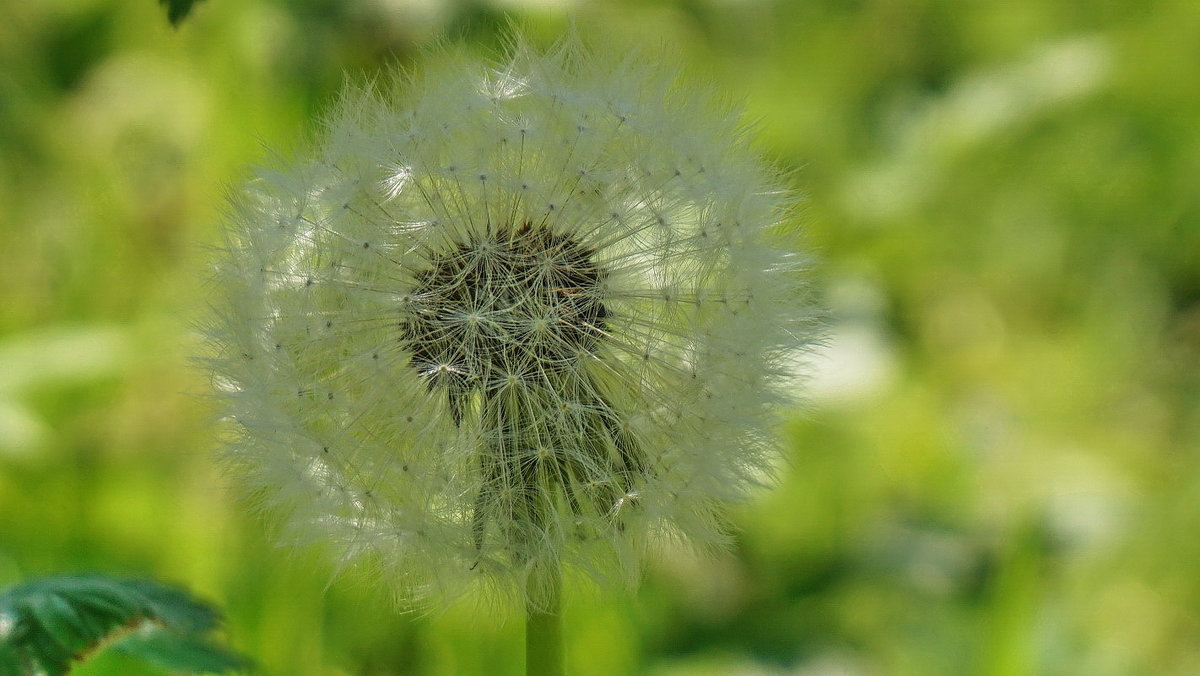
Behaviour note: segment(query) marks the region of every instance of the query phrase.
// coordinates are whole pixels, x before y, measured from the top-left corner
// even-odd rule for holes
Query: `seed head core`
[[[479,388],[486,394],[518,382],[538,382],[540,376],[572,370],[587,355],[595,356],[597,344],[604,334],[608,312],[600,297],[600,285],[607,274],[593,261],[594,251],[571,237],[555,234],[548,228],[526,222],[517,227],[505,227],[430,256],[430,265],[416,274],[416,283],[403,310],[400,341],[412,355],[411,363],[433,389],[445,389],[457,424],[461,422],[465,396]]]

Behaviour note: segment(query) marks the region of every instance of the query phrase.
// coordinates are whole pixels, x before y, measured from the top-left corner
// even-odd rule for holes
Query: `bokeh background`
[[[805,197],[798,219],[821,262],[814,275],[827,307],[828,344],[815,359],[805,410],[788,415],[782,485],[736,511],[739,545],[715,562],[668,556],[652,562],[637,594],[573,588],[567,606],[569,668],[576,675],[1198,674],[1200,667],[1200,5],[1193,0],[694,0],[565,2],[561,0],[206,0],[175,30],[154,0],[0,1],[0,586],[44,573],[86,570],[149,576],[182,584],[225,608],[227,640],[259,662],[256,673],[300,676],[522,673],[521,617],[465,603],[429,614],[397,613],[391,599],[352,573],[336,578],[319,557],[274,548],[263,524],[234,503],[211,453],[216,438],[206,376],[188,364],[200,345],[193,328],[205,305],[206,247],[217,242],[224,194],[272,149],[300,149],[344,79],[414,61],[422,47],[449,38],[494,55],[512,19],[546,42],[569,28],[675,50],[692,74],[743,102],[760,132],[759,147]],[[77,673],[131,675],[158,673],[106,654]]]

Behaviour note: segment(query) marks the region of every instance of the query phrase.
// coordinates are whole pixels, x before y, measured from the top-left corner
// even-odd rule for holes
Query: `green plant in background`
[[[191,12],[197,0],[159,0],[159,4],[166,6],[168,19],[172,25],[178,26]]]
[[[536,674],[562,673],[561,600],[564,567],[603,581],[636,581],[645,551],[682,540],[703,551],[725,543],[722,507],[768,479],[777,450],[769,429],[795,354],[809,336],[798,261],[776,241],[791,198],[751,152],[737,115],[640,56],[605,62],[569,40],[548,53],[519,44],[502,64],[449,56],[395,86],[349,92],[333,113],[315,157],[259,174],[238,197],[217,277],[221,298],[212,331],[212,368],[237,434],[227,454],[252,499],[281,517],[285,538],[331,545],[342,565],[367,562],[407,598],[429,603],[477,587],[522,600],[527,610],[527,669]]]
[[[217,673],[246,668],[247,661],[212,642],[208,636],[217,626],[220,618],[215,610],[182,591],[147,580],[114,578],[96,575],[73,575],[34,579],[0,592],[0,674],[7,676],[59,676],[70,671],[72,664],[104,649],[121,652],[174,671]]]

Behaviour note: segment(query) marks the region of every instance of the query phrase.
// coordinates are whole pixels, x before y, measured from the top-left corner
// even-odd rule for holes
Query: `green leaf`
[[[246,668],[246,663],[244,659],[192,635],[176,634],[151,625],[145,630],[136,632],[118,641],[111,649],[137,657],[166,669],[208,673],[217,673]]]
[[[188,16],[191,11],[193,6],[198,0],[159,0],[159,4],[167,6],[167,15],[170,22],[173,26],[177,26]]]
[[[13,646],[9,644],[6,639],[0,642],[0,674],[6,674],[20,675],[31,673],[32,669],[23,664],[22,660]]]
[[[111,643],[122,651],[173,670],[206,673],[218,673],[246,667],[246,660],[209,641],[205,635],[219,625],[219,616],[215,610],[182,591],[150,581],[89,575],[52,577],[33,580],[0,593],[0,674],[19,676],[42,674],[57,676],[68,672],[72,663]]]

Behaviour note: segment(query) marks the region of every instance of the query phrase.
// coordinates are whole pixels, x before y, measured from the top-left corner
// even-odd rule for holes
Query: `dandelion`
[[[643,554],[660,543],[682,541],[704,550],[727,539],[720,510],[768,477],[775,457],[771,415],[787,392],[787,365],[803,341],[805,314],[796,279],[799,263],[774,241],[790,199],[751,151],[737,115],[637,57],[607,64],[569,42],[546,53],[519,44],[504,63],[483,65],[453,54],[394,85],[350,91],[330,116],[314,159],[259,173],[233,201],[232,222],[216,277],[222,293],[213,330],[215,379],[238,433],[227,451],[240,481],[292,539],[326,544],[344,564],[371,563],[407,598],[429,600],[478,585],[519,595],[529,605],[531,641],[556,619],[562,567],[605,579],[636,580]]]

